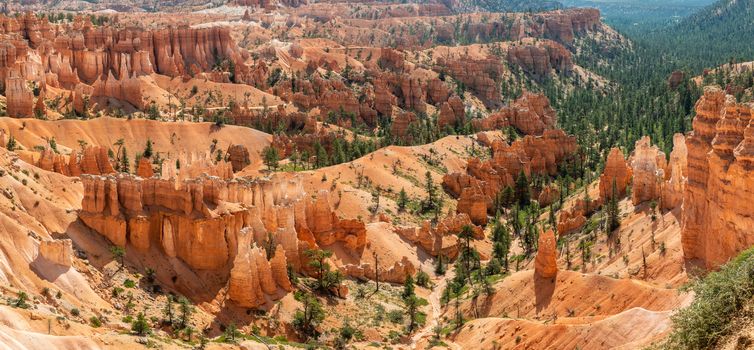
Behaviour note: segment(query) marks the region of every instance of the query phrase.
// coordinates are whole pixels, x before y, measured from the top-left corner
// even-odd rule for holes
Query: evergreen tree
[[[302,308],[297,309],[294,314],[292,325],[304,339],[315,338],[319,335],[318,327],[325,318],[325,313],[319,300],[312,295],[305,292],[297,292],[294,297],[302,304]]]
[[[142,154],[143,157],[147,158],[151,158],[153,154],[153,144],[151,140],[152,139],[147,139],[145,148],[143,153]]]
[[[404,212],[408,203],[408,197],[406,192],[404,188],[403,187],[399,193],[397,204],[399,212]]]
[[[17,142],[15,138],[11,135],[6,145],[7,150],[10,151],[15,151],[17,147]]]
[[[187,327],[189,323],[191,315],[194,311],[193,307],[188,299],[184,297],[180,297],[178,300],[180,313],[180,322],[179,326],[183,329]]]
[[[173,308],[174,298],[172,295],[167,295],[167,297],[165,305],[163,309],[163,314],[164,318],[163,322],[167,321],[168,324],[172,326],[173,325],[174,317],[174,312]]]
[[[444,260],[444,256],[441,254],[439,254],[436,261],[435,268],[435,273],[438,275],[444,275],[446,271],[446,268]]]
[[[143,312],[140,312],[137,316],[136,320],[134,320],[132,324],[131,329],[133,333],[139,336],[144,336],[150,333],[150,329],[149,324]]]
[[[123,146],[121,155],[120,160],[120,171],[126,173],[130,173],[130,162],[127,154],[127,150],[125,146]]]
[[[327,152],[325,148],[317,141],[314,146],[315,153],[316,157],[316,163],[315,163],[317,168],[323,167],[329,165],[329,161]]]
[[[435,185],[430,171],[426,171],[425,176],[425,189],[427,193],[426,199],[423,205],[424,212],[430,211],[436,208],[437,202],[436,185]]]
[[[496,220],[493,229],[493,256],[505,269],[507,271],[509,267],[509,261],[508,259],[512,242],[512,238],[507,228],[507,226]]]
[[[404,299],[404,302],[406,310],[406,313],[409,319],[409,323],[406,330],[410,333],[414,330],[417,324],[418,315],[419,299],[416,295],[412,295]]]
[[[271,146],[266,146],[263,151],[263,158],[264,162],[268,169],[273,171],[277,169],[279,162],[279,154],[276,148]]]
[[[620,212],[617,199],[617,189],[615,180],[613,180],[612,189],[612,195],[608,203],[607,207],[608,225],[607,225],[609,232],[612,232],[620,226]]]
[[[525,173],[522,168],[516,180],[515,185],[515,198],[518,204],[523,207],[529,205],[531,195],[530,191],[529,182]]]
[[[402,293],[403,300],[404,299],[406,299],[410,297],[415,295],[415,288],[414,281],[413,277],[409,274],[408,274],[405,279],[404,284],[404,289]]]

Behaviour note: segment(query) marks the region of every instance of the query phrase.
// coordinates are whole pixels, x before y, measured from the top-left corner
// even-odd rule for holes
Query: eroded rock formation
[[[540,136],[526,136],[522,139],[517,140],[510,145],[500,140],[495,140],[492,145],[493,157],[489,160],[483,161],[473,158],[468,161],[466,172],[446,174],[443,178],[443,187],[450,195],[459,199],[457,212],[469,215],[474,223],[480,225],[486,224],[487,214],[491,214],[493,200],[505,187],[514,185],[514,180],[522,170],[528,177],[533,174],[546,175],[556,175],[559,164],[577,151],[577,145],[574,137],[568,136],[561,130],[547,130]]]
[[[534,263],[535,269],[535,273],[542,278],[551,278],[556,276],[558,271],[557,264],[557,244],[555,234],[551,229],[539,235],[537,254]]]
[[[229,81],[230,71],[212,71],[218,66],[234,66],[233,79],[237,82],[253,82],[254,78],[251,67],[245,63],[250,54],[240,48],[231,37],[229,27],[191,28],[187,26],[154,30],[135,28],[116,29],[106,26],[94,26],[82,17],[76,17],[73,23],[52,26],[45,16],[38,17],[31,13],[18,17],[7,17],[0,15],[0,58],[0,92],[7,97],[8,115],[12,117],[30,117],[34,115],[34,91],[44,92],[48,86],[72,91],[73,109],[82,114],[84,96],[111,98],[126,102],[139,109],[143,109],[145,105],[142,92],[147,85],[156,86],[148,75],[155,73],[172,77],[199,76],[217,81]],[[38,103],[38,110],[44,107],[44,103]]]
[[[632,201],[634,205],[653,200],[660,200],[662,185],[665,179],[665,173],[667,166],[667,161],[664,153],[655,146],[651,146],[650,138],[646,136],[636,142],[635,149],[630,161],[633,175],[632,197]]]
[[[503,107],[498,111],[485,118],[479,119],[473,119],[472,123],[476,129],[480,131],[502,129],[508,126],[513,126],[525,135],[541,136],[545,130],[550,130],[554,129],[557,121],[557,117],[546,96],[542,94],[536,94],[528,92],[524,92],[521,97],[514,101],[512,105]]]
[[[234,172],[237,172],[243,169],[250,164],[250,155],[248,150],[245,146],[241,145],[230,145],[226,153],[232,166]]]
[[[61,240],[41,241],[39,247],[39,252],[40,256],[53,263],[61,266],[68,267],[72,266],[73,260],[73,254],[72,241],[69,239],[59,239]]]
[[[398,227],[394,230],[400,235],[409,241],[420,246],[431,255],[436,256],[442,255],[449,258],[455,258],[458,253],[458,239],[457,234],[462,231],[463,227],[469,225],[472,229],[474,238],[479,239],[484,239],[484,233],[482,228],[474,225],[467,214],[460,214],[452,216],[447,216],[434,225],[428,220],[423,223],[420,227]]]
[[[378,272],[380,281],[384,281],[394,283],[403,283],[406,279],[407,276],[413,276],[416,272],[416,267],[409,261],[407,257],[403,257],[401,261],[398,261],[388,268],[380,267]],[[359,265],[348,264],[341,269],[348,275],[357,278],[375,280],[375,268],[369,263],[363,263]]]
[[[278,298],[291,288],[287,276],[287,265],[299,268],[302,260],[301,253],[306,249],[341,244],[349,251],[363,250],[366,244],[366,230],[363,222],[356,220],[344,220],[335,215],[329,202],[327,191],[322,191],[314,198],[306,197],[299,179],[246,180],[242,179],[226,180],[205,175],[196,178],[183,180],[152,178],[143,179],[134,175],[119,174],[106,176],[83,175],[84,195],[80,217],[83,223],[118,246],[131,246],[141,253],[156,252],[179,259],[195,271],[230,271],[228,278],[230,299],[245,307],[256,307]],[[277,247],[271,257],[263,248],[271,236]]]
[[[688,162],[687,164],[688,153],[685,136],[679,133],[674,135],[673,141],[674,145],[673,149],[670,155],[670,160],[668,166],[668,170],[669,174],[666,174],[667,179],[663,184],[661,202],[662,209],[666,210],[670,210],[681,207],[683,200],[684,192],[688,174]]]
[[[604,203],[612,198],[614,193],[617,198],[621,198],[626,195],[627,186],[631,180],[632,174],[632,170],[628,165],[622,151],[617,148],[612,148],[607,158],[603,172],[600,177],[599,187],[600,193],[600,197]]]
[[[551,71],[565,74],[570,73],[573,67],[572,55],[568,50],[559,43],[549,40],[542,40],[532,44],[512,46],[508,51],[508,61],[519,66],[526,72],[540,78],[549,76]]]
[[[719,266],[754,244],[754,234],[750,231],[754,224],[752,201],[754,190],[751,181],[754,162],[754,128],[751,124],[751,110],[749,106],[736,103],[732,96],[728,96],[718,87],[706,87],[702,98],[696,104],[696,116],[693,122],[693,130],[685,140],[688,151],[688,180],[684,192],[682,230],[682,241],[684,254],[687,259],[699,258],[709,269]]]

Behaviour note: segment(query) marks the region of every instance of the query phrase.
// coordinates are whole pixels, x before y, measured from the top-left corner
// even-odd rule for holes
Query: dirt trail
[[[418,342],[425,338],[433,337],[434,328],[439,324],[439,320],[442,310],[441,297],[444,289],[446,288],[448,281],[453,279],[455,275],[454,268],[451,267],[436,283],[432,291],[428,297],[428,301],[431,308],[431,314],[429,314],[425,326],[414,335],[411,339],[410,349],[418,349]],[[460,346],[445,339],[444,342],[447,343],[449,348],[454,350],[456,349],[461,350]]]

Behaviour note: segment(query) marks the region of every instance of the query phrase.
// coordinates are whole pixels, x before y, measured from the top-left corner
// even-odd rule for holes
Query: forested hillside
[[[754,56],[754,48],[750,43],[751,38],[754,37],[754,0],[722,0],[687,18],[674,27],[658,33],[656,43],[667,48],[672,48],[676,60],[680,61],[694,69],[700,69],[718,65],[733,59],[740,61],[750,61]]]
[[[684,18],[702,9],[706,6],[714,2],[714,0],[565,0],[563,5],[571,7],[594,7],[600,9],[606,22],[617,29],[626,31],[645,30],[649,27],[667,26],[679,22]]]
[[[473,11],[480,10],[492,12],[522,12],[539,11],[555,9],[563,7],[563,4],[558,1],[550,0],[460,0],[458,8],[459,10],[468,11]]]

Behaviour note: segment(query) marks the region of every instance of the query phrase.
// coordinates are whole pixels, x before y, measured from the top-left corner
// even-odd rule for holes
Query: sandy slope
[[[371,215],[368,209],[372,204],[372,193],[379,186],[382,191],[382,212],[396,214],[397,210],[394,201],[401,189],[405,189],[410,199],[419,200],[426,197],[425,182],[425,173],[429,170],[439,193],[443,192],[441,188],[442,178],[446,173],[465,171],[467,161],[470,156],[469,152],[473,139],[468,136],[448,136],[430,144],[410,147],[394,146],[385,147],[351,162],[328,167],[305,173],[306,179],[304,186],[308,189],[331,189],[335,183],[335,193],[342,192],[342,199],[336,208],[341,216],[353,218],[360,216],[368,219]],[[455,209],[455,201],[445,194],[445,211]],[[359,186],[359,175],[363,176],[361,186]],[[429,165],[429,159],[437,164]]]
[[[22,316],[12,309],[3,305],[0,309],[0,349],[27,350],[42,350],[59,349],[82,350],[92,350],[101,348],[98,344],[88,337],[83,335],[71,336],[60,336],[42,333],[32,327],[26,319],[29,315]]]
[[[165,122],[137,119],[131,120],[105,117],[85,121],[76,120],[45,121],[34,119],[22,119],[0,118],[0,128],[14,136],[21,145],[28,149],[38,145],[46,145],[48,140],[54,137],[61,152],[66,153],[72,149],[79,150],[79,139],[90,145],[96,145],[114,148],[113,144],[122,137],[130,154],[143,151],[147,139],[151,139],[155,151],[174,155],[180,152],[204,153],[209,151],[213,140],[218,140],[217,149],[225,151],[231,143],[245,145],[250,151],[252,169],[258,169],[262,164],[260,154],[261,150],[271,143],[271,136],[257,130],[245,127],[227,125],[219,128],[211,123]]]
[[[605,276],[568,271],[559,271],[555,279],[542,279],[535,275],[533,270],[526,270],[514,274],[494,285],[495,291],[490,297],[483,295],[478,298],[476,309],[480,317],[509,317],[539,319],[554,319],[564,317],[607,316],[617,314],[631,308],[640,307],[654,311],[670,310],[683,305],[690,299],[688,294],[679,294],[676,290],[657,287],[643,281],[626,279],[616,279]],[[475,313],[473,303],[467,300],[462,306],[464,313],[472,317]]]
[[[549,322],[542,322],[502,318],[483,318],[469,321],[453,340],[464,349],[583,349],[636,349],[648,345],[654,339],[660,337],[669,330],[669,312],[654,312],[639,308],[634,308],[619,314],[604,318],[598,318]]]

